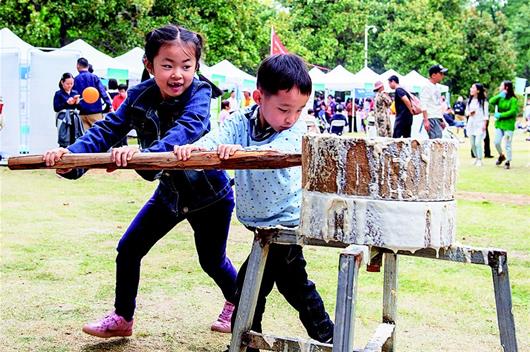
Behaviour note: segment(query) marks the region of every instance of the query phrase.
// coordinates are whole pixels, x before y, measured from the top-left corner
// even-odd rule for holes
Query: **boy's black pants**
[[[302,247],[298,245],[289,245],[271,244],[265,267],[253,322],[252,329],[257,332],[262,332],[262,318],[265,308],[266,298],[271,291],[275,283],[279,291],[286,299],[299,313],[299,317],[309,336],[314,339],[321,342],[329,342],[333,335],[334,325],[326,311],[322,300],[313,282],[309,280],[305,269],[306,263],[302,251]],[[240,270],[237,277],[236,306],[232,318],[232,327],[234,326],[242,288],[249,258],[247,257]],[[248,348],[248,352],[255,350]]]

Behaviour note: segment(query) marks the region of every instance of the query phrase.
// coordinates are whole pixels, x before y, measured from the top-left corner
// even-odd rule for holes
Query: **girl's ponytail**
[[[217,98],[223,94],[223,91],[208,79],[204,76],[202,74],[198,73],[199,80],[207,83],[211,86],[212,92],[212,99],[216,99]]]

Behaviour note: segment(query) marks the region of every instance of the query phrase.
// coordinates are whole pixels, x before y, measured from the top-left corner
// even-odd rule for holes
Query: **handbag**
[[[411,103],[413,116],[421,113],[422,111],[421,103],[419,99],[414,95],[406,91],[407,94]]]

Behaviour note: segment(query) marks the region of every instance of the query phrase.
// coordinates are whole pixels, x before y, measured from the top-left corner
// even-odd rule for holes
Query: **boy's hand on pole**
[[[239,150],[243,150],[243,148],[241,145],[231,144],[222,144],[218,146],[218,150],[217,151],[220,159],[227,159],[231,156],[237,151]]]

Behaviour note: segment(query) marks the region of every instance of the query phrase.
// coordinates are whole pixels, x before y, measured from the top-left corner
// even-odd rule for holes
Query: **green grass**
[[[229,335],[210,333],[209,325],[222,308],[223,298],[217,287],[200,269],[189,224],[181,223],[158,243],[143,260],[135,333],[131,339],[100,340],[83,334],[80,329],[85,322],[99,317],[111,309],[114,297],[114,265],[116,244],[131,220],[157,185],[140,180],[132,171],[120,171],[110,174],[92,171],[77,181],[61,180],[51,171],[11,171],[0,168],[1,185],[0,292],[0,351],[222,351],[229,342]],[[399,276],[397,348],[404,351],[500,351],[491,276],[489,267],[450,263],[400,256]],[[528,149],[530,144],[518,133],[514,145],[513,169],[508,171],[494,166],[491,158],[483,168],[472,167],[467,143],[461,145],[458,189],[463,195],[458,200],[457,237],[461,243],[481,247],[498,247],[508,250],[513,302],[520,351],[530,350],[530,236],[529,205],[530,193]],[[382,273],[363,272],[359,279],[355,345],[364,345],[381,319]],[[338,250],[318,247],[305,247],[309,276],[315,281],[329,311],[333,316],[337,279]],[[295,312],[274,289],[267,304],[264,325],[265,331],[286,336],[307,336]],[[238,268],[250,252],[251,234],[234,219],[227,253]]]

